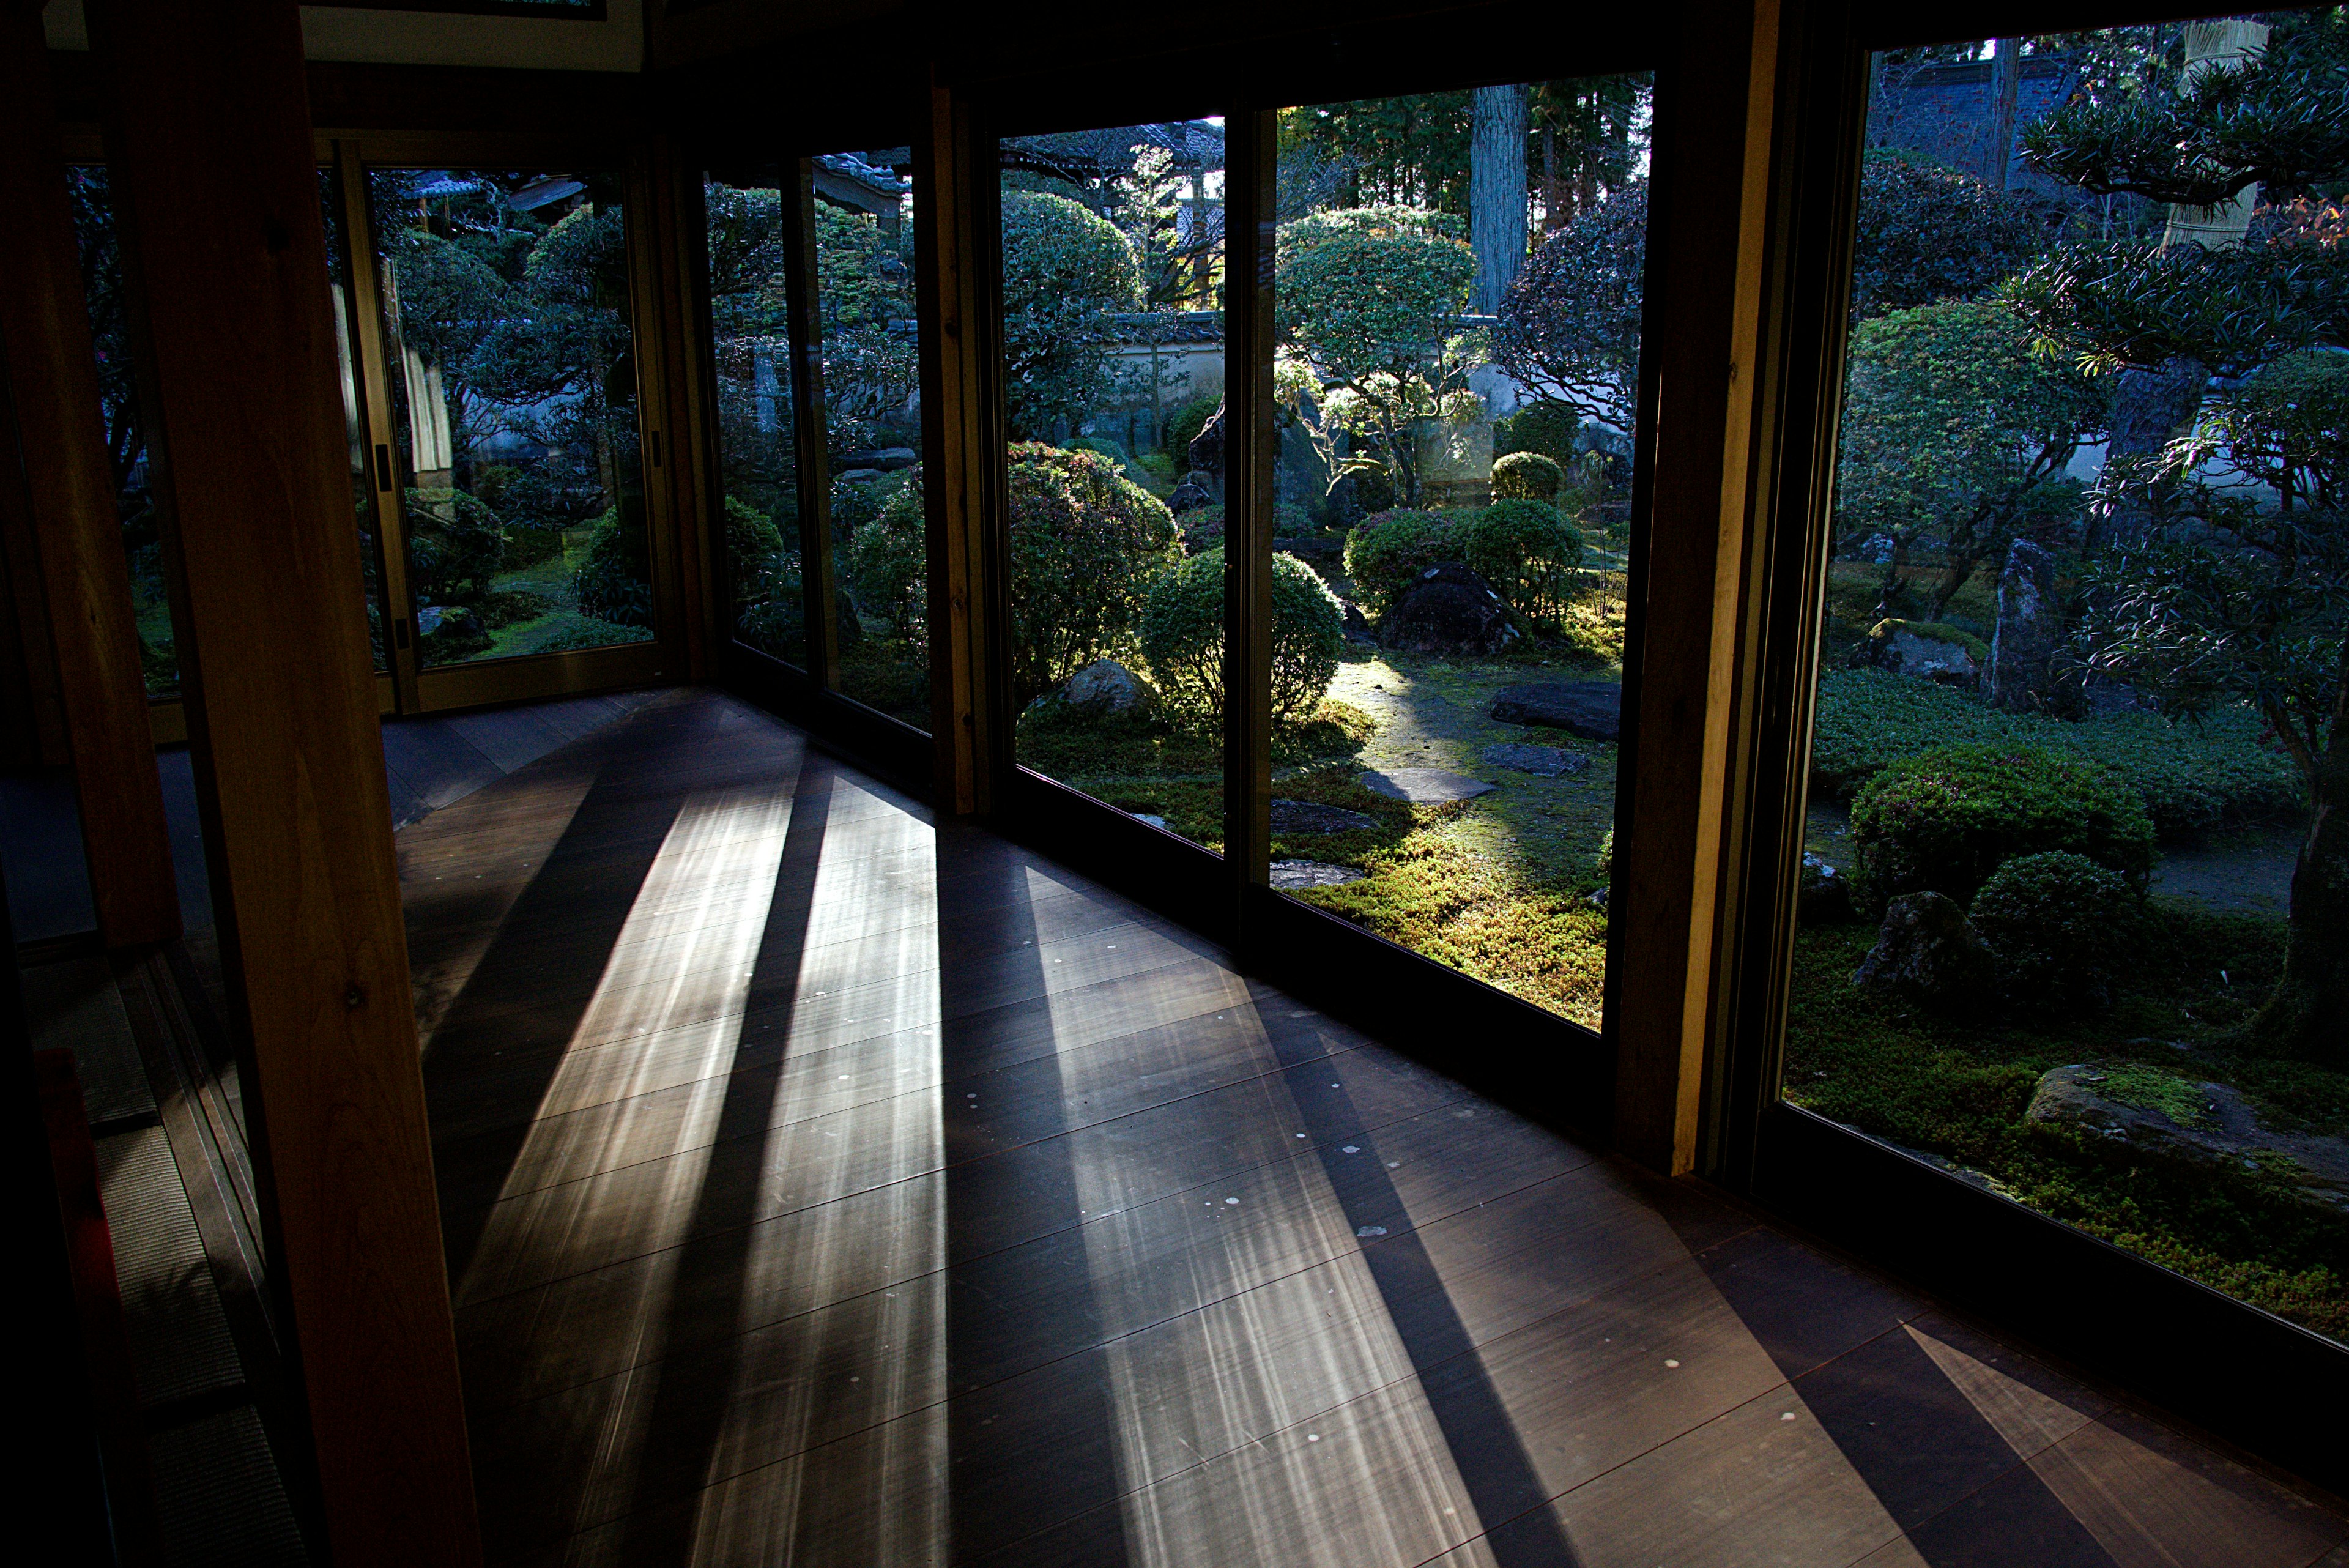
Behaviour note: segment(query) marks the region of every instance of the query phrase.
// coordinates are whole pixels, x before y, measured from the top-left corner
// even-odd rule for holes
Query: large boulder
[[[1621,685],[1605,680],[1513,685],[1496,691],[1490,711],[1492,718],[1504,722],[1558,729],[1587,739],[1610,743],[1620,739]]]
[[[1853,977],[1854,985],[1951,1014],[1977,1011],[1995,991],[1998,975],[1996,957],[1957,903],[1940,893],[1926,891],[1894,899],[1885,913],[1878,941]]]
[[[2053,659],[2063,632],[2061,606],[2056,592],[2056,563],[2051,552],[2028,540],[2017,539],[2011,547],[1996,589],[1997,618],[1991,649],[1987,692],[1992,705],[2016,712],[2050,707],[2054,676]]]
[[[1506,604],[1481,575],[1460,564],[1444,563],[1427,568],[1402,592],[1377,625],[1381,642],[1390,649],[1439,655],[1488,656],[1504,651],[1523,636]]]
[[[1063,683],[1057,695],[1067,705],[1099,714],[1126,713],[1145,711],[1154,703],[1155,693],[1143,679],[1113,659],[1099,659],[1079,670]]]
[[[1976,685],[1989,656],[1989,648],[1969,633],[1939,623],[1889,618],[1878,623],[1853,656],[1853,663],[1943,684],[1969,687]]]
[[[1196,482],[1206,476],[1195,473],[1188,477],[1171,493],[1167,502],[1170,511],[1178,517],[1214,504],[1212,493],[1205,485]]]

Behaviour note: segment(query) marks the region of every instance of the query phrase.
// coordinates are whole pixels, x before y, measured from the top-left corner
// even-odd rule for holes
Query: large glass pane
[[[735,638],[746,645],[802,669],[807,661],[797,457],[790,361],[784,208],[787,192],[777,171],[740,182],[712,177],[705,181],[706,235],[716,375],[720,483]]]
[[[1623,656],[1624,587],[1651,100],[1647,76],[1614,76],[1288,109],[1279,117],[1276,327],[1282,535],[1294,535],[1276,621],[1276,676],[1302,646],[1309,588],[1335,594],[1348,631],[1322,711],[1328,741],[1275,754],[1272,884],[1433,959],[1588,1027],[1600,1023]]]
[[[101,164],[69,166],[67,174],[96,354],[104,434],[128,556],[145,683],[150,697],[175,693],[179,681],[171,612],[162,576],[157,520],[149,487],[146,447],[124,296],[120,258],[110,202],[108,171]]]
[[[417,646],[426,666],[650,640],[653,613],[624,208],[615,171],[375,170],[368,175],[380,266],[395,441],[400,459]]]
[[[1222,122],[1204,119],[1010,139],[1001,142],[1002,328],[1010,504],[1009,625],[1017,762],[1214,849],[1221,850],[1224,587],[1224,142]],[[1288,718],[1315,721],[1321,691],[1317,686]],[[1337,608],[1328,606],[1327,659],[1335,662]]]
[[[2349,757],[2342,733],[2349,619],[2349,287],[2337,263],[2349,161],[2327,119],[2349,95],[2349,26],[2339,9],[2000,40],[1878,55],[1863,177],[1804,877],[1783,1090],[1785,1097],[2318,1332],[2349,1339]]]
[[[926,545],[916,317],[916,273],[910,151],[834,152],[813,160],[824,433],[837,611],[838,688],[843,693],[920,730],[930,729]]]

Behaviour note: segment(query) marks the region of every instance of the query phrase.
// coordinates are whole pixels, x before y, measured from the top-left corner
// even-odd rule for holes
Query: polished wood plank
[[[488,1542],[497,1561],[629,1563],[922,1561],[1101,1563],[1609,1563],[2106,1562],[2112,1525],[2041,1475],[2066,1465],[2184,1501],[2129,1515],[2159,1541],[2330,1544],[2330,1513],[2270,1516],[2248,1491],[2095,1447],[2110,1402],[1894,1287],[1771,1230],[1687,1182],[1657,1179],[1536,1128],[1233,969],[1220,950],[968,824],[940,826],[727,698],[691,692],[528,766],[402,836],[415,937],[460,982],[431,996],[433,1113]]]

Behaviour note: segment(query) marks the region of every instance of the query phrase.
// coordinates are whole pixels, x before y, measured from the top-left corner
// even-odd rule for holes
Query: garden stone
[[[1804,919],[1817,922],[1847,919],[1851,912],[1847,877],[1816,854],[1806,852],[1802,858],[1798,885],[1798,912]]]
[[[1943,684],[1970,687],[1979,683],[1985,651],[1976,639],[1938,623],[1888,619],[1878,622],[1852,658],[1855,664],[1870,665],[1895,673]]]
[[[1464,566],[1446,563],[1429,567],[1404,589],[1379,622],[1379,639],[1387,648],[1437,655],[1488,656],[1504,650],[1522,637],[1507,607],[1482,576]]]
[[[1558,729],[1592,741],[1613,742],[1619,739],[1621,692],[1619,684],[1602,681],[1512,685],[1496,691],[1490,711],[1493,718],[1504,722]]]
[[[1558,747],[1525,744],[1505,743],[1485,747],[1480,756],[1486,764],[1550,777],[1578,774],[1588,767],[1591,760],[1587,754],[1573,753]]]
[[[1143,679],[1112,659],[1099,659],[1075,672],[1061,686],[1059,697],[1071,707],[1084,708],[1106,714],[1146,711],[1155,695]]]
[[[1165,830],[1168,826],[1166,818],[1160,815],[1141,813],[1130,813],[1139,822],[1154,828]]]
[[[856,467],[838,473],[833,476],[835,483],[869,483],[884,477],[883,470],[874,467]]]
[[[2063,634],[2063,618],[2056,592],[2056,562],[2050,552],[2032,541],[2018,538],[2012,545],[1996,590],[1997,619],[1992,643],[1988,693],[1992,706],[2013,711],[2030,711],[2049,706],[2053,684],[2053,657]]]
[[[1379,826],[1376,819],[1365,814],[1320,804],[1276,797],[1270,802],[1269,828],[1274,835],[1325,835],[1371,829]]]
[[[1356,603],[1350,599],[1340,599],[1340,605],[1343,617],[1344,634],[1350,641],[1371,643],[1375,642],[1375,635],[1368,619]]]
[[[1340,886],[1363,879],[1367,874],[1360,869],[1302,859],[1271,861],[1269,868],[1271,887],[1276,890],[1294,891],[1315,888]]]
[[[1988,944],[1971,926],[1960,906],[1942,894],[1928,891],[1893,899],[1884,917],[1878,941],[1852,979],[1855,985],[1952,1013],[1974,1011],[1995,991],[1998,964]]]
[[[1438,769],[1405,768],[1384,773],[1371,772],[1361,774],[1361,784],[1372,793],[1415,804],[1437,804],[1472,798],[1495,790],[1495,784]]]
[[[874,454],[874,465],[886,471],[894,471],[916,465],[919,461],[919,453],[910,447],[893,447],[880,450]]]
[[[1168,498],[1169,510],[1178,517],[1187,513],[1202,509],[1213,504],[1211,493],[1204,487],[1187,480],[1176,487]]]
[[[2178,1082],[2199,1103],[2199,1113],[2182,1124],[2160,1109],[2126,1103],[2107,1094],[2116,1077],[2106,1063],[2085,1063],[2055,1067],[2041,1076],[2024,1116],[2033,1124],[2070,1128],[2145,1153],[2207,1168],[2240,1170],[2261,1164],[2260,1155],[2289,1157],[2287,1172],[2303,1202],[2336,1210],[2349,1210],[2349,1140],[2316,1133],[2279,1131],[2262,1125],[2253,1106],[2234,1089],[2222,1084]]]

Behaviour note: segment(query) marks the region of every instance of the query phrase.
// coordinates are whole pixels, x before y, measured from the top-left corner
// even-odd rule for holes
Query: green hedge
[[[1151,592],[1139,625],[1143,656],[1170,710],[1194,722],[1210,721],[1221,712],[1224,694],[1225,559],[1220,547],[1204,552],[1160,578]],[[1313,716],[1335,675],[1343,646],[1342,613],[1336,599],[1310,567],[1287,554],[1273,558],[1272,711],[1277,723],[1297,723]]]
[[[1871,778],[1855,795],[1851,814],[1855,900],[1871,914],[1894,897],[1931,889],[1965,905],[2006,861],[2051,850],[2071,851],[2118,873],[2140,889],[2155,858],[2155,831],[2135,792],[2106,771],[2077,756],[2016,742],[1940,746],[1899,759]]]
[[[2219,711],[2201,722],[2171,722],[2150,711],[2115,713],[2075,722],[2042,715],[2004,713],[1960,691],[1872,670],[1837,670],[1821,677],[1812,763],[1815,788],[1843,799],[1892,760],[1945,744],[2016,741],[2078,755],[2104,767],[2139,794],[2161,837],[2176,839],[2230,823],[2265,820],[2297,809],[2303,798],[2300,774],[2290,760],[2261,739],[2264,727],[2257,712],[2241,708]]]

